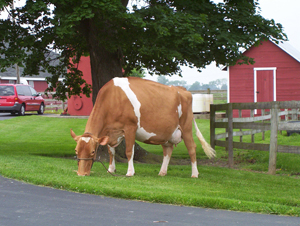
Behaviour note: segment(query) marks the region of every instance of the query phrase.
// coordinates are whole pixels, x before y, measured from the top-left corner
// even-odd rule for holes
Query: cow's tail
[[[200,142],[205,153],[208,157],[208,158],[212,158],[216,156],[216,152],[215,151],[205,140],[199,129],[195,120],[196,119],[193,119],[195,127],[196,133],[196,135]]]

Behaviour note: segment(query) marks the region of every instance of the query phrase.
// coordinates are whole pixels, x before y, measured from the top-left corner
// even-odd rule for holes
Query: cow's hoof
[[[108,170],[107,173],[114,174],[112,173],[116,173],[116,171],[112,171]]]
[[[194,178],[198,178],[198,174],[197,175],[193,175],[190,177]]]
[[[126,175],[127,177],[131,177],[135,175],[133,174],[131,174],[127,173]]]
[[[166,176],[168,174],[165,172],[161,172],[157,175],[162,176]]]
[[[116,173],[116,169],[113,169],[109,168],[107,172],[110,173]]]

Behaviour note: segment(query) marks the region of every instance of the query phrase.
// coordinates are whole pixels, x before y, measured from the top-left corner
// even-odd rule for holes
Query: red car
[[[40,114],[44,114],[45,104],[44,100],[41,95],[34,90],[31,86],[20,84],[0,84],[0,112],[9,112],[13,115],[17,113],[22,116],[25,115],[25,111],[37,111],[39,115]]]

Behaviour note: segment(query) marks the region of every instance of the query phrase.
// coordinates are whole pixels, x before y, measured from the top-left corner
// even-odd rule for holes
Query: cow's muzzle
[[[88,176],[90,175],[90,171],[92,168],[95,161],[95,159],[93,158],[77,158],[78,164],[78,168],[77,175],[80,176]],[[80,166],[80,162],[81,160],[86,161],[92,161],[91,165],[89,164],[91,163],[81,163],[82,164],[86,164],[90,165],[90,167],[88,166],[83,166],[83,168],[81,167]],[[88,170],[87,168],[88,167]]]

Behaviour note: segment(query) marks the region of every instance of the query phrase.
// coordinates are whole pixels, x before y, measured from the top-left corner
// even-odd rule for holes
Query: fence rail
[[[48,111],[53,111],[64,110],[67,106],[67,101],[63,101],[53,98],[53,94],[55,93],[49,92],[51,93],[47,93],[47,95],[43,94],[42,97],[44,98],[45,102],[45,110]]]
[[[230,168],[232,168],[234,163],[233,156],[233,149],[245,149],[252,150],[269,151],[269,168],[268,172],[271,174],[275,174],[276,168],[276,152],[300,154],[300,146],[277,145],[277,137],[278,131],[286,130],[289,131],[300,131],[300,123],[291,123],[290,120],[297,121],[300,115],[300,101],[287,101],[285,102],[271,102],[249,103],[234,103],[214,105],[210,105],[210,141],[213,148],[216,146],[221,146],[226,148],[228,152],[228,163]],[[264,132],[269,130],[271,131],[270,140],[270,144],[259,144],[254,142],[254,134],[258,133],[262,133],[262,139],[264,139]],[[216,111],[226,111],[226,118],[218,119],[216,117]],[[251,143],[243,142],[243,136],[251,134]],[[250,110],[250,117],[242,117],[242,110]],[[218,128],[222,128],[227,129],[225,133],[216,134],[215,131]],[[240,142],[233,141],[234,136],[240,136]],[[234,119],[233,114],[234,111],[238,111],[238,117]],[[238,129],[240,131],[234,131],[234,129]]]
[[[223,100],[223,101],[227,100],[227,90],[212,90],[209,89],[205,90],[195,90],[189,91],[193,94],[213,94],[214,101],[215,100]]]

